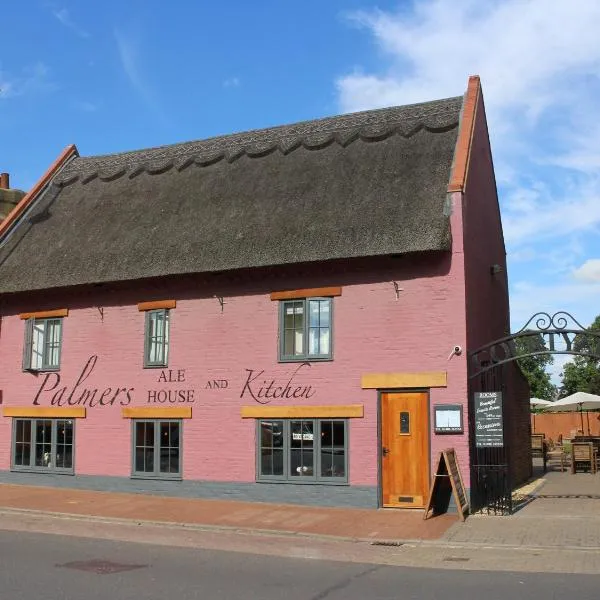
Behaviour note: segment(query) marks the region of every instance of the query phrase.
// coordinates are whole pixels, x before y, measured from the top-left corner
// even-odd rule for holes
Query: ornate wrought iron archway
[[[514,403],[505,397],[513,391],[507,388],[507,364],[525,358],[546,355],[568,355],[581,356],[600,361],[600,331],[585,328],[568,312],[560,311],[551,315],[546,312],[539,312],[533,315],[521,329],[515,333],[493,341],[468,353],[469,399],[469,422],[471,446],[471,505],[476,510],[484,509],[497,514],[511,514],[513,509],[512,502],[512,493],[514,477],[511,467],[515,462],[511,458],[511,447],[504,424],[513,427]],[[498,418],[495,425],[482,423],[479,412],[482,398],[495,398]],[[496,427],[497,439],[488,443],[477,428]],[[476,395],[479,403],[476,408]]]
[[[469,379],[474,378],[483,373],[500,365],[523,358],[540,355],[566,354],[583,356],[600,361],[600,331],[585,328],[571,315],[563,310],[551,315],[545,312],[539,312],[533,315],[518,332],[491,342],[469,353]],[[526,344],[519,347],[516,342],[530,339],[540,340],[542,343],[537,350],[528,351]],[[535,329],[529,326],[535,321]]]

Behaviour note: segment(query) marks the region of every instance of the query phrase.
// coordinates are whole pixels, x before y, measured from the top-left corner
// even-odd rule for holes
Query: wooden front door
[[[423,508],[427,500],[430,482],[429,471],[429,411],[428,394],[423,392],[409,392],[405,393],[382,393],[381,398],[381,429],[382,447],[381,451],[382,473],[382,502],[384,507]]]

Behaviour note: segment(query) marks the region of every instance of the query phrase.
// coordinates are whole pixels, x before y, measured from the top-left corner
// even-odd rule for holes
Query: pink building
[[[439,450],[454,447],[467,488],[470,475],[469,395],[466,351],[507,333],[509,319],[504,245],[479,78],[473,77],[464,97],[365,112],[170,146],[106,156],[80,157],[74,145],[68,148],[0,227],[0,387],[3,401],[0,422],[0,481],[246,500],[364,506],[424,507]]]

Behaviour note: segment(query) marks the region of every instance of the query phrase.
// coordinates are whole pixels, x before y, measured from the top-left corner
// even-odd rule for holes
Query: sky
[[[67,145],[74,142],[82,155],[102,154],[160,145],[378,107],[418,102],[464,94],[469,74],[481,75],[507,250],[513,331],[520,329],[534,312],[567,310],[586,326],[600,313],[600,42],[600,2],[596,0],[423,0],[413,1],[327,0],[278,1],[108,0],[101,2],[30,0],[0,0],[3,21],[0,39],[0,170],[11,173],[11,186],[29,189]]]

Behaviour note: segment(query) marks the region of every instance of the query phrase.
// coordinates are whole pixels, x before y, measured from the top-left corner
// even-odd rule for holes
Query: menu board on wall
[[[504,443],[503,430],[503,407],[502,392],[497,391],[493,392],[475,392],[474,406],[475,443],[477,448],[496,447],[503,447]]]

